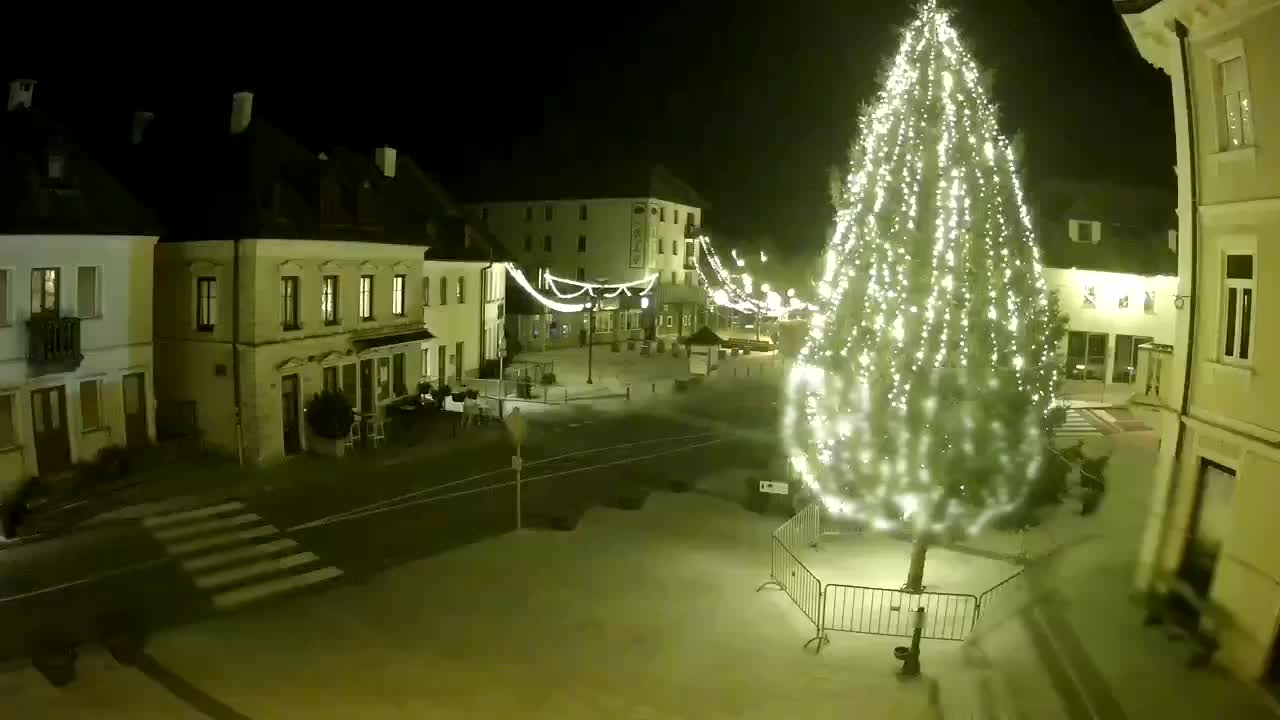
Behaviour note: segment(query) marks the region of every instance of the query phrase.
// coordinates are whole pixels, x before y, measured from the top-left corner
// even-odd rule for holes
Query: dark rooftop
[[[1049,267],[1070,268],[1148,275],[1177,275],[1177,255],[1169,246],[1169,231],[1176,230],[1176,195],[1173,191],[1093,182],[1052,181],[1039,186],[1031,196],[1045,265]],[[1101,223],[1101,234],[1097,243],[1073,241],[1070,235],[1071,220]]]
[[[570,163],[552,168],[536,168],[521,172],[517,171],[469,200],[474,203],[493,202],[545,201],[577,199],[634,198],[650,197],[704,209],[709,205],[694,189],[661,164],[649,165],[606,161],[587,163]]]

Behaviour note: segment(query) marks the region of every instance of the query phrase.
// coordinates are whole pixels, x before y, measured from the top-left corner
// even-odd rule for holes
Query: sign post
[[[517,531],[522,529],[522,463],[521,448],[527,433],[527,422],[517,406],[503,419],[515,447],[515,454],[511,457],[512,467],[516,476],[515,487],[515,518]]]

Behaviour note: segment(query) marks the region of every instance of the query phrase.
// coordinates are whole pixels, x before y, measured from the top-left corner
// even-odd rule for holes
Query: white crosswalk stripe
[[[1056,433],[1056,438],[1083,438],[1101,436],[1106,434],[1084,415],[1084,411],[1076,408],[1068,408],[1066,420]]]
[[[140,522],[177,562],[196,587],[211,593],[210,602],[216,609],[232,609],[276,595],[330,580],[343,574],[341,569],[323,564],[318,555],[300,548],[297,542],[256,514],[248,511],[243,503],[232,501],[195,509],[146,517]]]

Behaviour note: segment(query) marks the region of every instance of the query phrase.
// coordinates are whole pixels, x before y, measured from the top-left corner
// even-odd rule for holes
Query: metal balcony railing
[[[76,369],[84,358],[81,348],[81,320],[75,317],[41,316],[33,316],[27,323],[28,348],[27,357],[28,363],[36,375],[70,371]]]

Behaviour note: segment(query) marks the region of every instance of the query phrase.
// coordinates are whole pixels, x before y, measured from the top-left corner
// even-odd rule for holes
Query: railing
[[[804,644],[817,643],[819,649],[826,640],[823,631],[823,590],[821,580],[788,548],[788,542],[794,543],[791,547],[797,547],[801,544],[816,545],[820,530],[818,505],[811,505],[789,520],[775,531],[771,543],[770,580],[761,585],[756,591],[772,586],[780,588],[815,626],[815,635]]]
[[[78,367],[82,360],[80,319],[75,317],[54,317],[32,317],[27,323],[28,348],[27,359],[35,375],[71,371]]]
[[[837,584],[826,584],[823,590],[823,610],[822,629],[854,633],[909,637],[913,634],[916,608],[924,608],[921,638],[928,639],[962,641],[968,636],[978,613],[978,600],[974,595],[930,592],[914,593],[897,590]]]
[[[979,595],[977,613],[974,623],[974,631],[989,629],[998,621],[1013,614],[1014,610],[1022,604],[1016,601],[1021,597],[1025,601],[1030,599],[1027,593],[1025,569],[1018,572]]]
[[[774,532],[774,537],[780,540],[786,548],[797,548],[803,546],[815,547],[818,543],[820,536],[820,512],[817,504],[811,504],[792,517]]]

